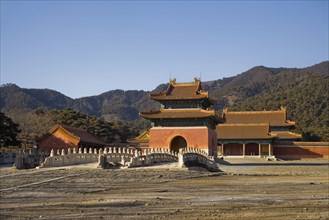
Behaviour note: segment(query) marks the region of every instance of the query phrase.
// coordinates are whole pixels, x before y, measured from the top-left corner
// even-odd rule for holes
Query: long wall
[[[313,158],[329,158],[329,142],[294,142],[292,143],[278,143],[274,144],[274,148],[273,149],[275,157],[285,159],[292,159]]]

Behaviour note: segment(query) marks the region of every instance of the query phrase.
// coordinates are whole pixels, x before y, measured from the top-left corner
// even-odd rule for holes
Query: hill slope
[[[203,83],[203,89],[209,92],[210,96],[218,102],[214,109],[219,110],[228,106],[231,110],[264,110],[277,109],[281,106],[287,106],[288,114],[288,118],[297,122],[297,130],[303,133],[305,138],[309,140],[329,140],[329,98],[328,94],[329,88],[329,62],[327,61],[310,67],[304,68],[272,68],[261,66],[257,66],[236,76]],[[159,105],[153,101],[149,100],[149,92],[140,90],[122,91],[124,90],[112,90],[96,96],[86,97],[75,99],[70,98],[58,92],[47,89],[24,89],[12,84],[1,86],[0,108],[4,112],[15,109],[24,109],[33,110],[38,108],[57,109],[69,108],[109,120],[115,119],[126,120],[134,120],[139,119],[138,112],[142,110],[159,108]],[[155,91],[160,91],[167,87],[165,83],[155,88]]]
[[[59,109],[70,108],[74,110],[80,111],[89,115],[114,119],[131,120],[139,119],[139,110],[143,108],[154,109],[159,107],[155,102],[149,100],[149,92],[133,90],[130,91],[116,90],[109,91],[99,95],[74,99],[68,97],[56,91],[47,89],[31,89],[21,88],[14,84],[3,84],[0,89],[0,109],[4,112],[15,110],[34,110],[39,108],[50,109]]]
[[[251,110],[276,109],[282,106],[286,106],[288,111],[288,118],[297,122],[297,130],[302,133],[306,140],[329,140],[329,68],[328,61],[308,68],[300,69],[283,69],[276,74],[269,77],[267,81],[263,83],[255,83],[252,85],[239,87],[238,91],[242,94],[235,102],[231,109],[240,110]]]
[[[61,109],[66,107],[72,105],[74,100],[56,91],[48,89],[29,89],[21,88],[14,84],[3,84],[0,89],[0,108],[4,111],[11,109],[33,109],[42,108],[57,109]]]

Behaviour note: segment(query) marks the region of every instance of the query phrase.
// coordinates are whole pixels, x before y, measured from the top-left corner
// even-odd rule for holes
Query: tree
[[[39,138],[43,135],[46,134],[49,129],[54,126],[54,117],[51,115],[46,113],[46,110],[41,109],[37,109],[33,111],[30,111],[22,109],[14,109],[6,113],[15,123],[19,124],[21,131],[16,138],[21,142],[21,146],[25,148],[23,149],[28,149],[32,147],[35,140]]]
[[[4,113],[0,112],[0,146],[3,147],[12,146],[16,146],[20,145],[20,141],[17,140],[17,135],[22,131],[19,129],[19,125],[13,122],[11,118],[7,117]]]

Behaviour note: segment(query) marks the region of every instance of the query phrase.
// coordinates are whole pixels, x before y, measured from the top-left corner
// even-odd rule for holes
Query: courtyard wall
[[[274,154],[277,158],[286,159],[292,159],[313,158],[323,158],[328,159],[329,157],[329,142],[296,142],[288,143],[280,142],[282,143],[278,143],[274,144],[274,149],[273,147]]]

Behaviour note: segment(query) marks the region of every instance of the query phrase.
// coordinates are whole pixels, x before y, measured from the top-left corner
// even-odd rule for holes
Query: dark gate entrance
[[[187,143],[185,139],[186,138],[184,138],[180,136],[176,136],[176,137],[172,139],[170,146],[170,150],[176,152],[178,152],[180,148],[185,148],[187,147]]]

